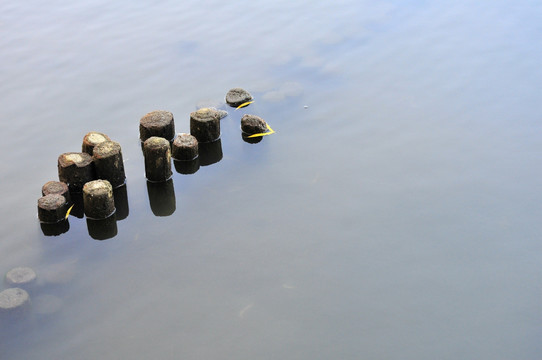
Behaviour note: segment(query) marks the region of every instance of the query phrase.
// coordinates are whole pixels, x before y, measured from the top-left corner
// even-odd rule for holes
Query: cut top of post
[[[112,141],[104,141],[94,148],[94,157],[98,158],[102,158],[112,156],[117,154],[121,152],[121,147],[119,143]]]
[[[191,119],[201,122],[213,121],[220,120],[220,115],[217,111],[217,110],[209,108],[202,108],[190,114]]]

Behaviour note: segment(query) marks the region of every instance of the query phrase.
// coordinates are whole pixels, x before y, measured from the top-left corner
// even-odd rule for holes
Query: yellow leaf
[[[249,101],[244,103],[243,103],[236,108],[236,110],[247,106],[253,103],[255,101]]]
[[[65,220],[67,219],[71,211],[75,204],[73,204],[67,211],[65,216]]]
[[[247,138],[251,138],[261,136],[271,135],[272,134],[276,132],[266,123],[267,129],[270,131],[263,133],[259,133],[248,136]]]

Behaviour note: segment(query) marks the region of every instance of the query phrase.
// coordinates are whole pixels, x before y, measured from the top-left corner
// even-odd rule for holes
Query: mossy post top
[[[120,144],[114,141],[104,141],[97,145],[94,149],[94,157],[97,158],[102,158],[112,156],[117,154],[121,152],[121,148]]]

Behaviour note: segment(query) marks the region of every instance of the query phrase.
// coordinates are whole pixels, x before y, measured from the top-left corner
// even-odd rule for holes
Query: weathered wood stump
[[[157,182],[166,181],[172,176],[171,165],[171,153],[169,141],[164,138],[153,136],[146,140],[143,145],[143,150],[145,162],[145,168],[146,178],[150,181]]]
[[[67,208],[67,202],[65,197],[59,194],[48,194],[38,199],[38,216],[39,220],[43,223],[47,223],[51,224],[59,222],[65,219]]]
[[[228,91],[225,98],[227,104],[233,107],[237,107],[243,103],[251,101],[253,98],[249,92],[241,88],[233,88]]]
[[[24,288],[28,289],[28,288],[33,286],[36,282],[37,277],[36,273],[32,268],[28,267],[17,267],[12,269],[7,272],[5,278],[5,282],[8,287],[15,287]]]
[[[172,145],[172,157],[174,160],[187,161],[193,160],[198,157],[198,143],[197,139],[193,136],[189,134],[185,133],[179,133],[175,139]]]
[[[98,132],[89,132],[84,136],[83,141],[82,148],[82,152],[88,153],[89,155],[93,155],[93,149],[99,144],[106,141],[111,141],[111,139],[106,135],[102,133]]]
[[[65,233],[69,231],[70,227],[69,225],[69,221],[60,221],[56,223],[46,223],[40,222],[40,227],[42,231],[45,236],[57,236]]]
[[[0,292],[0,313],[2,316],[9,315],[16,315],[24,313],[30,308],[30,298],[28,293],[23,289],[14,287],[6,289]]]
[[[190,114],[190,133],[196,138],[199,143],[211,142],[216,140],[220,138],[220,115],[214,110],[207,108],[202,108]]]
[[[245,114],[241,119],[241,129],[243,133],[251,135],[260,133],[264,133],[268,131],[267,124],[265,120],[260,117],[255,115]]]
[[[83,188],[84,211],[87,218],[96,219],[104,219],[110,216],[114,213],[115,209],[113,193],[113,189],[108,180],[94,180],[94,181],[87,182]]]
[[[68,184],[70,191],[80,192],[85,183],[95,179],[95,170],[92,156],[86,153],[81,153],[72,152],[61,154],[58,159],[58,173],[60,181]]]
[[[168,111],[159,110],[150,112],[143,116],[140,120],[140,140],[143,142],[153,136],[161,137],[171,141],[175,135],[175,130],[173,114]]]
[[[93,156],[96,174],[97,178],[109,181],[114,188],[118,187],[124,184],[126,179],[120,143],[112,141],[103,141],[94,148]]]
[[[50,181],[46,183],[45,183],[42,188],[42,194],[43,196],[51,194],[57,194],[61,195],[65,197],[67,202],[70,202],[70,197],[69,188],[67,184],[63,182],[55,181]]]

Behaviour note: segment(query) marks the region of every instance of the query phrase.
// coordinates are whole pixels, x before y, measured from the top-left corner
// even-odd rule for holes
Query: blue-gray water
[[[33,311],[19,323],[1,324],[0,359],[523,359],[542,358],[542,243],[541,239],[542,169],[542,5],[535,1],[250,1],[161,1],[152,5],[138,1],[33,1],[0,3],[0,125],[1,135],[0,273],[17,266],[32,266],[41,281],[32,293]],[[90,238],[85,220],[70,216],[68,233],[54,237],[42,235],[35,208],[43,183],[57,179],[56,160],[60,153],[80,150],[83,135],[90,131],[102,131],[121,144],[126,167],[129,216],[117,222],[117,236],[103,242]],[[175,212],[158,218],[151,210],[138,134],[139,118],[151,110],[164,109],[174,113],[177,132],[189,132],[189,115],[201,101],[222,102],[228,89],[240,86],[250,91],[257,101],[244,110],[231,111],[222,122],[222,160],[190,175],[174,174]],[[238,121],[244,112],[262,116],[277,131],[254,146],[242,141]]]

